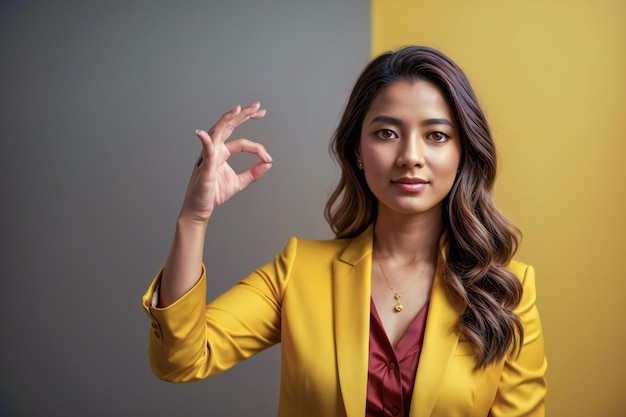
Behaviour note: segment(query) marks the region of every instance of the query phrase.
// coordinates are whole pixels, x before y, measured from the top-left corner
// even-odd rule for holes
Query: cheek
[[[456,145],[451,147],[445,152],[439,155],[438,165],[442,171],[448,173],[453,173],[456,177],[456,173],[459,168],[460,164],[461,154],[460,146]]]
[[[362,158],[364,165],[374,169],[382,167],[389,163],[390,155],[387,154],[390,152],[385,152],[383,148],[377,147],[363,147],[362,150]]]
[[[459,167],[460,159],[458,155],[453,153],[454,154],[439,155],[436,159],[432,161],[432,167],[438,171],[440,175],[446,175],[450,174],[455,176],[457,171]]]

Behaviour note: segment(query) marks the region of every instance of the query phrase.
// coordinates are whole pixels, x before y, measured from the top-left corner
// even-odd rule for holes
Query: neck
[[[437,257],[439,241],[442,229],[442,221],[441,210],[436,210],[432,213],[426,213],[418,215],[402,215],[395,213],[387,213],[383,210],[379,210],[374,229],[374,252],[377,258],[382,259],[393,258],[398,264],[405,265],[427,262],[434,263]]]

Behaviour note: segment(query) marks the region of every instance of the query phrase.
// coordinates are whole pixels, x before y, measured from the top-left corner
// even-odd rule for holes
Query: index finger
[[[244,138],[240,138],[227,143],[225,145],[229,152],[232,154],[243,152],[252,154],[256,154],[260,160],[266,163],[272,163],[272,158],[269,154],[264,146],[256,142],[254,142]]]

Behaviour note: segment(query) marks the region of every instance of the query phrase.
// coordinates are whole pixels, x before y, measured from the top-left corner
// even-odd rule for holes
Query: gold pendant
[[[396,304],[394,308],[396,312],[401,312],[403,309],[403,307],[400,301],[401,294],[396,292],[394,292],[394,299],[396,300]]]

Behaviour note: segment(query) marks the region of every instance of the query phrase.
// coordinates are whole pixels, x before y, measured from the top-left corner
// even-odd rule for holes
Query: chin
[[[442,204],[441,203],[434,205],[383,205],[385,206],[382,211],[390,214],[394,214],[407,216],[432,215],[434,214],[441,215],[442,209]],[[381,212],[381,206],[379,209],[379,215]]]

